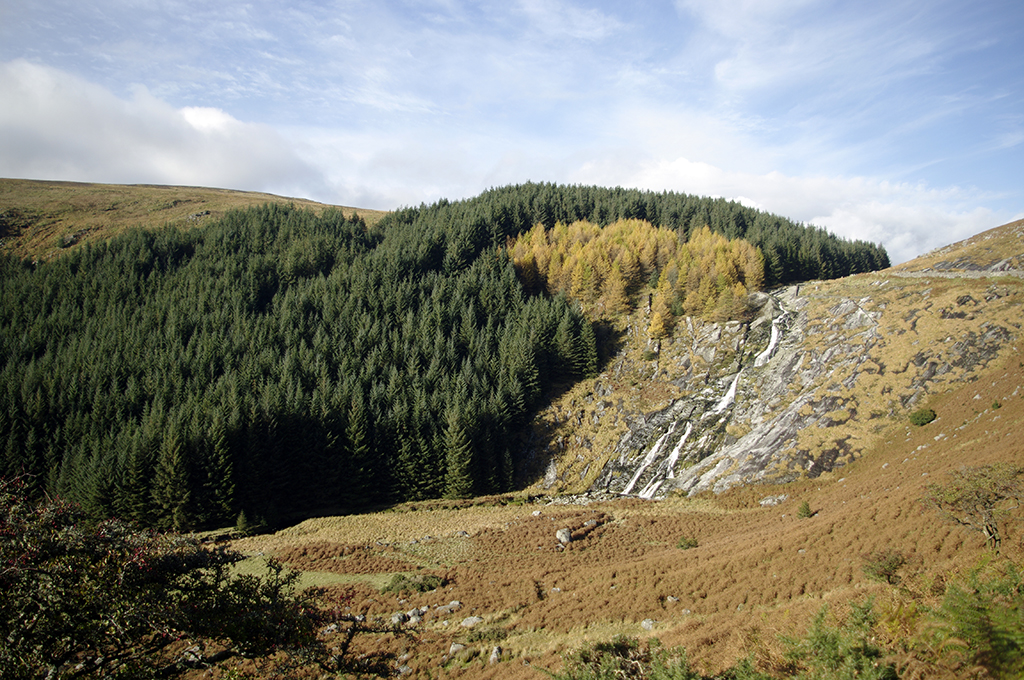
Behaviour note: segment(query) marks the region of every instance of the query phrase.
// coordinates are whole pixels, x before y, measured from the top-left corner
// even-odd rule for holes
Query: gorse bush
[[[694,537],[688,536],[684,536],[679,539],[677,545],[678,549],[685,550],[698,547],[698,540]]]
[[[893,585],[899,584],[900,579],[897,571],[906,564],[906,557],[900,552],[890,549],[873,552],[865,557],[862,571],[870,579]]]
[[[922,408],[910,414],[909,419],[912,424],[916,426],[922,426],[930,423],[936,419],[937,415],[934,410],[927,408]]]

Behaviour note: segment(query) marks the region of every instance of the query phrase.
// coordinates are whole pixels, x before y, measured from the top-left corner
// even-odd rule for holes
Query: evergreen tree
[[[471,442],[462,418],[456,409],[450,409],[446,415],[443,439],[446,464],[446,483],[444,497],[452,499],[466,498],[472,495],[474,490],[473,467],[473,450]]]
[[[155,505],[157,523],[164,528],[170,528],[176,531],[184,531],[191,528],[191,521],[189,511],[192,495],[189,483],[189,475],[183,450],[177,434],[173,432],[166,435],[162,443],[155,466],[152,494]]]

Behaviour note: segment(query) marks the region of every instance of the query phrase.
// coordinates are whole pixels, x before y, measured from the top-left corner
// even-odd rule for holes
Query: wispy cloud
[[[926,8],[911,0],[838,3],[822,0],[678,0],[674,3],[559,0],[484,0],[330,0],[312,3],[109,0],[99,3],[40,2],[8,4],[0,28],[0,175],[185,183],[264,189],[375,209],[473,195],[492,185],[533,180],[637,186],[735,198],[855,237],[884,242],[897,259],[1020,212],[1024,204],[1021,115],[1024,105],[1024,5],[937,0]]]

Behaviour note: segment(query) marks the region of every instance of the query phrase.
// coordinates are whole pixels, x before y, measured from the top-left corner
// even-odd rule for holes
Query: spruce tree
[[[163,440],[156,464],[152,489],[153,500],[156,506],[156,521],[162,527],[182,531],[190,528],[190,519],[188,507],[192,497],[185,455],[177,434],[171,431]]]
[[[449,409],[446,418],[443,440],[447,467],[445,497],[451,499],[467,498],[473,495],[474,481],[472,474],[473,460],[473,448],[462,419],[457,410]]]

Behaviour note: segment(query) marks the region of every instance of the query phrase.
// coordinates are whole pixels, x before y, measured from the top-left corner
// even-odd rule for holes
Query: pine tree
[[[176,433],[171,431],[163,440],[156,464],[152,489],[153,500],[155,504],[158,524],[166,528],[182,531],[189,529],[191,523],[188,508],[192,496],[185,454]]]
[[[629,300],[626,289],[626,282],[620,265],[617,261],[611,268],[608,276],[604,282],[602,290],[602,299],[607,313],[612,316],[616,316],[627,313],[629,309]]]
[[[473,451],[472,444],[461,417],[456,409],[450,409],[447,413],[443,438],[446,463],[446,481],[444,497],[452,499],[467,498],[473,495],[474,481],[472,473],[473,461]]]
[[[372,464],[366,411],[361,397],[354,397],[349,408],[345,433],[346,449],[346,458],[348,473],[346,481],[348,503],[355,508],[367,507],[374,501],[374,469]]]

